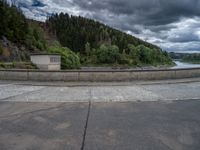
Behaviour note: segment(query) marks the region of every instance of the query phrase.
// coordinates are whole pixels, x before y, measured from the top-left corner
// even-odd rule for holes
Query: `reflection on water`
[[[171,68],[174,68],[172,69],[185,68],[200,68],[200,64],[193,64],[185,63],[178,61],[173,61],[178,65]]]

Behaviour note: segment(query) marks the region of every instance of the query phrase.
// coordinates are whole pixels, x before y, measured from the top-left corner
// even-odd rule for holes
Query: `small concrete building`
[[[36,65],[39,69],[44,70],[60,70],[61,68],[61,56],[56,54],[31,54],[31,62]]]

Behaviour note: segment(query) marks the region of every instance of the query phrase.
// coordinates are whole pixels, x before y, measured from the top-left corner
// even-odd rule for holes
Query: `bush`
[[[66,47],[50,47],[49,50],[50,53],[54,53],[62,55],[61,56],[61,68],[64,69],[79,69],[80,67],[80,60],[78,56],[79,55],[77,55],[68,48]]]
[[[30,62],[13,62],[11,66],[10,64],[10,68],[21,69],[37,69],[36,65],[35,65]]]
[[[125,50],[124,49],[122,54],[120,54],[120,59],[118,60],[119,64],[123,64],[123,65],[127,64],[131,64],[131,60],[130,60],[128,55],[127,55]]]
[[[6,58],[6,59],[10,59],[9,58],[11,54],[10,53],[10,49],[8,48],[4,48],[2,52],[2,56]]]
[[[101,45],[99,49],[96,50],[97,61],[98,63],[109,64],[117,63],[120,58],[119,48],[116,46],[115,45],[111,46],[107,46],[103,44],[104,45]]]
[[[131,64],[133,65],[137,65],[141,64],[140,59],[140,53],[139,49],[137,49],[134,45],[130,44],[128,45],[129,55],[129,56],[131,60]]]
[[[5,67],[4,63],[1,63],[0,61],[0,68],[5,68]]]
[[[40,26],[34,23],[29,23],[28,32],[26,36],[26,40],[25,38],[24,43],[29,49],[35,50],[36,49],[44,51],[47,49],[47,46],[45,38],[44,33],[40,27],[38,27]]]
[[[0,55],[4,54],[3,53],[3,49],[0,43]]]

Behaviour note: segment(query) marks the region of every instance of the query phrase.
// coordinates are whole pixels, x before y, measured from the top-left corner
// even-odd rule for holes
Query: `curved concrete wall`
[[[106,71],[83,71],[79,70],[67,71],[52,71],[30,70],[0,70],[0,80],[19,80],[40,81],[91,81],[96,82],[105,81],[124,81],[145,80],[157,80],[170,79],[191,78],[196,77],[200,77],[200,68],[195,68],[193,69],[177,69],[155,70],[141,70],[119,71],[112,70]]]

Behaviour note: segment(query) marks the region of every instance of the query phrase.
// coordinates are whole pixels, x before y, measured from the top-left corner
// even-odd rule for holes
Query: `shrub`
[[[140,53],[139,49],[137,49],[134,45],[130,44],[128,45],[129,55],[129,56],[131,60],[131,64],[134,65],[136,65],[141,64],[140,59]]]
[[[121,55],[120,53],[120,59],[118,60],[119,64],[123,64],[123,65],[127,64],[131,64],[131,60],[130,60],[128,55],[127,55],[125,50],[124,49]]]
[[[60,54],[61,56],[61,68],[64,69],[79,69],[80,67],[80,60],[78,56],[79,55],[77,55],[68,48],[66,47],[60,47],[56,46],[58,47],[51,47],[49,48],[49,52],[52,53]]]
[[[0,55],[4,54],[3,53],[3,49],[0,43]]]
[[[1,63],[0,61],[0,68],[5,68],[5,67],[4,63]]]
[[[6,58],[7,60],[9,58],[11,54],[10,53],[10,49],[6,48],[4,48],[2,54],[2,56]]]
[[[104,45],[101,45],[99,49],[96,50],[97,62],[99,63],[110,64],[117,63],[120,58],[119,48],[116,46],[115,45],[111,46],[107,46],[103,44]]]

